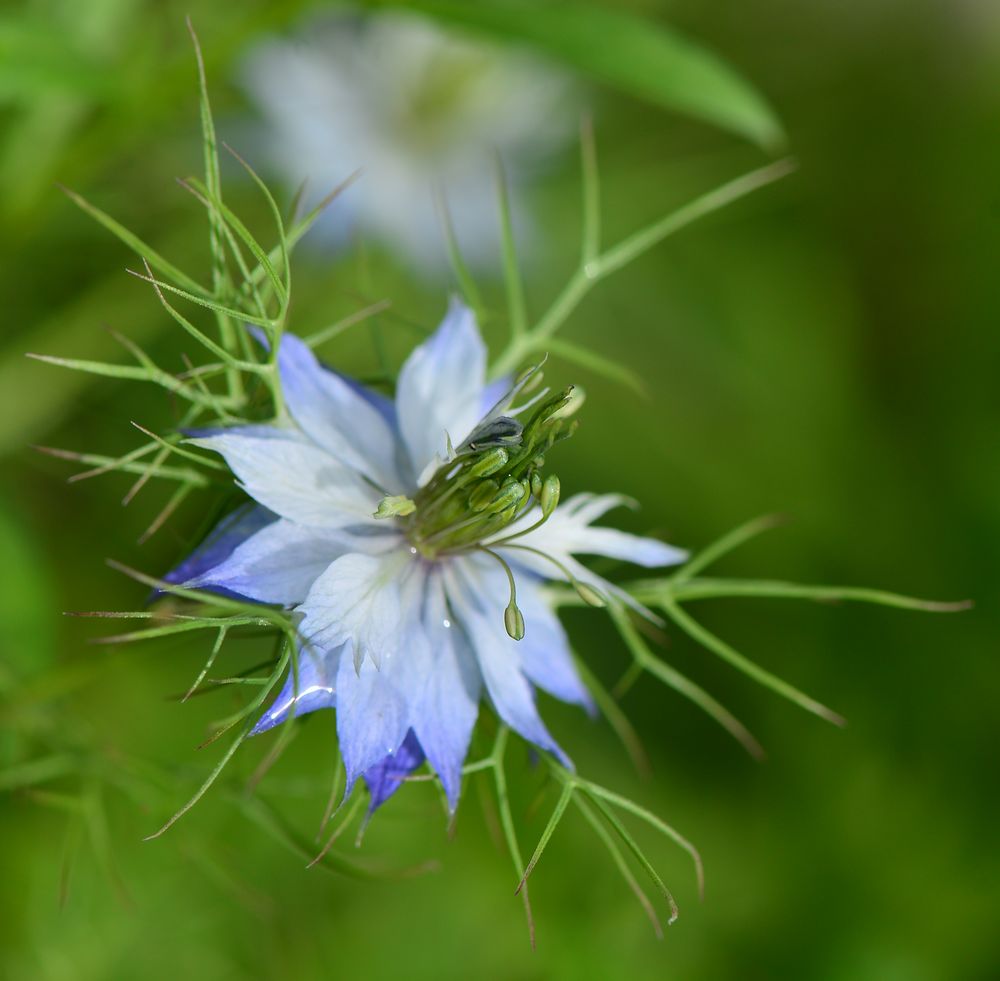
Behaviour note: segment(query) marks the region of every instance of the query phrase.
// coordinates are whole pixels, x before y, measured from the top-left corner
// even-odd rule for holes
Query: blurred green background
[[[184,344],[147,289],[122,271],[136,259],[54,189],[56,180],[79,189],[193,272],[205,269],[204,217],[172,180],[200,167],[195,79],[183,15],[191,9],[205,53],[220,132],[238,142],[250,111],[234,79],[239,58],[264,33],[291,31],[313,4],[247,1],[237,5],[108,0],[86,4],[49,0],[0,10],[0,290],[5,306],[0,348],[0,647],[0,850],[0,976],[17,979],[321,977],[947,979],[995,978],[1000,973],[996,649],[1000,481],[996,376],[1000,306],[1000,13],[988,0],[878,0],[865,4],[636,2],[614,5],[696,37],[754,82],[779,114],[800,167],[794,176],[681,233],[597,289],[568,324],[565,336],[617,359],[644,377],[649,400],[555,360],[548,374],[587,387],[583,426],[557,462],[564,488],[626,491],[645,505],[621,522],[696,548],[757,513],[782,512],[793,520],[725,561],[725,573],[882,587],[940,599],[974,598],[973,612],[952,616],[747,600],[705,605],[705,622],[745,652],[849,717],[841,732],[783,703],[676,636],[666,654],[744,719],[770,752],[759,766],[699,711],[647,678],[623,701],[652,757],[653,777],[636,776],[607,726],[546,700],[546,717],[583,772],[655,810],[699,844],[709,879],[700,904],[685,855],[643,836],[682,907],[661,943],[578,814],[567,817],[532,879],[539,947],[531,952],[509,859],[493,842],[474,785],[468,787],[452,841],[427,786],[409,787],[380,812],[359,852],[397,870],[436,858],[433,873],[365,882],[312,869],[263,825],[242,789],[269,744],[247,746],[211,795],[161,840],[142,842],[193,790],[221,750],[194,750],[227,696],[176,703],[207,654],[202,641],[118,648],[88,646],[103,625],[60,617],[60,611],[140,607],[143,590],[105,567],[106,556],[160,574],[198,530],[206,502],[195,500],[145,546],[135,540],[163,504],[164,490],[150,487],[123,511],[127,480],[117,476],[66,486],[71,467],[31,451],[31,443],[115,453],[135,443],[129,420],[167,429],[173,408],[150,390],[74,375],[24,359],[25,351],[85,358],[116,357],[105,324],[136,338],[177,371]],[[609,243],[690,197],[770,159],[750,143],[589,78],[580,82],[596,126]],[[399,314],[430,326],[444,309],[447,286],[418,276],[377,245],[334,255],[307,251],[298,258],[293,329],[308,331],[383,296]],[[526,276],[536,314],[571,272],[578,243],[579,165],[570,144],[527,202],[547,238]],[[332,771],[332,714],[314,716],[257,792],[310,842]],[[582,655],[608,683],[628,665],[619,641],[597,614],[575,614],[568,623]],[[532,849],[547,812],[531,806],[540,781],[516,746],[515,808],[524,850]],[[364,328],[324,350],[342,368],[364,375],[375,363]],[[228,655],[231,672],[252,665],[261,652],[252,642]],[[252,190],[236,181],[229,200],[260,217]],[[413,339],[384,322],[398,357]]]

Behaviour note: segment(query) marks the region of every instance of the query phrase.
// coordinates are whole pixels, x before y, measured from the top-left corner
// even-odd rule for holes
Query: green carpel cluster
[[[387,504],[387,509],[405,523],[411,544],[426,558],[473,548],[493,538],[536,503],[541,507],[544,521],[558,503],[559,483],[556,476],[542,477],[546,454],[556,444],[574,433],[577,423],[569,417],[577,406],[573,386],[540,400],[524,426],[502,414],[485,421],[412,499],[412,509]]]

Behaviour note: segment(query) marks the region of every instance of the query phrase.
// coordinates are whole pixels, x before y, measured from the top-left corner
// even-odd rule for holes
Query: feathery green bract
[[[276,358],[292,300],[290,255],[329,199],[287,228],[271,192],[246,161],[230,150],[260,191],[275,227],[276,244],[264,245],[226,202],[203,63],[196,43],[205,175],[181,183],[206,213],[211,257],[209,288],[73,191],[69,198],[140,256],[144,272],[135,274],[149,285],[166,314],[204,351],[179,375],[164,370],[133,340],[118,338],[135,361],[134,365],[37,355],[43,361],[75,371],[156,385],[184,402],[178,428],[272,420],[283,413]],[[190,797],[150,838],[164,834],[217,783],[252,729],[268,696],[288,672],[297,686],[300,638],[290,612],[174,586],[118,565],[119,570],[168,597],[157,609],[91,615],[137,622],[136,628],[103,638],[108,645],[205,633],[213,640],[207,658],[181,700],[224,689],[246,691],[241,707],[215,723],[205,746],[231,733],[231,742]],[[782,160],[725,184],[605,249],[601,243],[600,185],[592,129],[586,122],[582,132],[582,225],[578,268],[541,316],[530,318],[516,249],[502,168],[498,167],[498,199],[509,340],[491,367],[494,377],[511,374],[525,361],[548,353],[642,392],[642,383],[630,369],[556,335],[593,286],[687,225],[787,175],[793,164]],[[666,884],[624,821],[639,821],[684,849],[694,862],[699,891],[704,887],[701,859],[692,843],[647,809],[544,758],[558,796],[528,862],[524,863],[510,800],[506,766],[510,730],[498,721],[490,754],[463,767],[463,773],[490,779],[503,840],[512,860],[533,939],[534,931],[527,883],[571,805],[581,813],[659,932],[659,920],[630,863],[648,877],[667,905],[670,923],[678,909]],[[687,636],[763,685],[827,720],[842,721],[836,714],[750,660],[691,617],[686,604],[706,598],[751,597],[865,601],[907,609],[948,610],[963,604],[934,604],[875,590],[810,586],[775,581],[703,578],[703,570],[774,522],[763,518],[725,536],[671,575],[624,584],[624,588]],[[101,785],[155,796],[158,809],[186,782],[133,759],[111,768],[106,760],[85,759],[85,749],[53,724],[36,753],[0,771],[0,790],[31,790],[40,803],[72,815],[76,837],[87,836],[109,878],[114,878]],[[695,703],[759,758],[764,751],[743,724],[707,692],[660,658],[626,607],[611,601],[607,611],[633,661],[615,692],[609,692],[581,662],[581,677],[638,768],[646,766],[643,748],[616,695],[646,673]],[[136,475],[126,503],[154,477],[177,485],[143,536],[154,534],[192,491],[229,484],[225,466],[184,445],[176,433],[160,435],[134,423],[147,440],[121,456],[48,450],[88,466],[75,480],[115,472]],[[762,103],[699,53],[658,35],[651,43],[693,77],[713,77],[716,85],[708,94],[685,95],[641,77],[644,64],[618,82],[767,142],[780,134]],[[344,803],[319,853],[254,791],[260,778],[294,738],[299,722],[289,713],[276,742],[245,788],[223,783],[226,796],[247,818],[295,853],[333,871],[370,876],[374,871],[331,850],[364,810],[361,789]],[[551,31],[553,11],[521,23],[495,21],[502,33],[517,33],[598,70],[601,52],[584,50],[577,42],[597,23],[626,22],[608,11],[560,37]],[[229,640],[247,629],[275,636],[272,660],[249,671],[214,676]],[[481,294],[460,253],[442,201],[446,241],[459,288],[481,319],[486,313]],[[485,24],[501,7],[422,3],[417,6],[443,17]],[[370,306],[305,338],[314,347],[385,310],[385,301]],[[557,605],[583,605],[589,596],[580,588],[551,591]],[[340,766],[320,832],[332,819],[344,779]],[[637,36],[633,18],[624,38],[635,50],[652,51]],[[76,776],[81,780],[72,794],[47,786]],[[385,514],[403,515],[407,501],[387,498]],[[246,325],[259,327],[268,343],[261,346]],[[438,780],[425,770],[411,780]]]

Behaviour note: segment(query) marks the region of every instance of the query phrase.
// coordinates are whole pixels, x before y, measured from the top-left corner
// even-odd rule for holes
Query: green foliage
[[[916,977],[924,967],[910,969],[912,962],[895,960],[891,946],[896,928],[910,933],[914,916],[901,916],[903,910],[918,916],[924,912],[921,892],[926,869],[937,869],[941,951],[951,944],[974,963],[976,943],[983,948],[985,935],[977,926],[988,891],[959,889],[972,881],[982,883],[990,856],[980,854],[983,830],[971,810],[963,815],[962,785],[934,781],[944,779],[944,754],[962,746],[975,726],[975,690],[961,690],[961,679],[974,678],[977,667],[972,651],[958,643],[949,646],[949,654],[962,653],[953,659],[949,687],[941,684],[939,652],[934,650],[930,630],[923,651],[933,670],[925,672],[920,659],[919,634],[907,634],[904,627],[897,634],[886,632],[889,643],[913,636],[919,642],[908,648],[905,673],[894,658],[886,656],[886,667],[871,665],[871,673],[894,670],[893,683],[903,690],[898,698],[887,699],[877,718],[866,719],[859,742],[871,742],[873,734],[905,731],[900,708],[892,703],[905,699],[907,693],[922,692],[921,698],[942,715],[933,729],[933,747],[929,741],[910,747],[900,744],[853,751],[858,773],[831,774],[825,766],[823,775],[803,791],[803,796],[783,800],[786,811],[774,803],[762,819],[734,818],[732,810],[726,815],[725,831],[713,825],[713,814],[726,811],[727,799],[713,785],[732,774],[728,763],[713,762],[711,751],[670,739],[669,749],[676,763],[669,782],[670,804],[661,786],[638,788],[636,800],[658,799],[657,807],[676,809],[678,823],[697,828],[699,838],[713,843],[714,854],[706,847],[715,880],[738,883],[738,887],[713,896],[713,911],[704,913],[707,922],[714,916],[719,929],[725,929],[733,952],[726,956],[715,952],[718,932],[700,953],[694,972],[707,976],[715,962],[761,951],[768,961],[796,965],[796,973],[808,973],[812,958],[824,950],[823,967],[831,976],[851,976],[863,964],[865,970]],[[128,691],[128,678],[98,680],[101,672],[111,672],[115,666],[95,658],[87,664],[60,664],[58,671],[37,682],[12,685],[12,677],[3,677],[3,706],[0,709],[5,734],[0,788],[10,825],[35,823],[35,813],[49,812],[65,822],[64,834],[53,839],[45,834],[50,825],[41,823],[38,839],[31,840],[38,853],[31,856],[31,871],[43,865],[43,855],[61,852],[63,897],[69,891],[71,871],[85,865],[87,851],[112,894],[122,894],[121,856],[129,848],[128,833],[117,833],[114,821],[115,801],[127,800],[131,811],[165,818],[195,787],[201,787],[169,824],[214,785],[218,800],[280,846],[283,863],[291,854],[338,874],[375,878],[386,871],[369,862],[356,861],[353,853],[332,846],[353,839],[364,809],[364,797],[360,790],[333,816],[333,803],[340,795],[335,778],[329,806],[322,822],[327,845],[317,854],[320,844],[304,834],[287,812],[296,812],[295,796],[283,794],[287,781],[278,775],[277,782],[261,781],[262,772],[291,744],[293,737],[304,729],[301,722],[291,723],[278,732],[263,763],[247,778],[233,763],[242,734],[229,746],[218,769],[211,767],[208,781],[185,765],[153,763],[119,747],[105,749],[91,722],[73,711],[73,696],[85,685],[106,685],[120,703],[127,704],[125,695],[142,698],[146,693]],[[204,179],[187,181],[192,197],[200,203],[213,237],[212,286],[190,277],[163,257],[187,252],[193,239],[184,224],[177,232],[167,231],[164,245],[156,237],[157,249],[129,233],[100,210],[82,202],[82,206],[150,264],[143,276],[164,303],[161,308],[149,303],[150,296],[141,298],[150,309],[164,310],[163,323],[174,322],[187,333],[197,332],[207,357],[187,371],[177,374],[158,366],[159,354],[140,332],[143,315],[116,300],[116,314],[126,322],[131,336],[144,343],[121,338],[135,364],[46,357],[46,359],[82,372],[122,380],[147,380],[178,399],[185,412],[180,416],[179,425],[202,424],[214,420],[230,424],[244,419],[268,418],[275,412],[269,362],[240,329],[232,336],[232,323],[259,322],[266,331],[277,331],[285,316],[283,305],[291,293],[287,255],[307,225],[297,223],[283,231],[278,223],[278,234],[264,245],[232,211],[231,199],[213,182],[211,160]],[[557,889],[552,845],[557,830],[575,844],[575,830],[564,822],[567,815],[579,813],[586,831],[593,832],[611,859],[611,867],[621,875],[657,928],[656,908],[640,885],[640,878],[646,875],[673,915],[663,873],[657,872],[652,850],[644,849],[622,820],[645,825],[666,835],[649,811],[606,788],[560,769],[545,759],[543,769],[548,774],[545,789],[555,798],[555,808],[544,822],[538,845],[525,862],[517,838],[529,833],[530,816],[516,799],[517,786],[509,786],[505,765],[510,767],[509,736],[498,728],[495,744],[504,748],[468,765],[469,779],[488,779],[516,878],[523,881],[522,900],[526,903],[529,874],[533,883],[540,858],[545,857],[547,888]],[[211,649],[185,697],[207,697],[213,692],[235,695],[242,702],[236,711],[219,720],[212,733],[232,735],[245,732],[257,704],[280,676],[274,673],[283,656],[294,670],[294,655],[288,652],[287,637],[276,620],[269,619],[274,612],[255,607],[240,610],[213,605],[211,599],[193,595],[164,600],[157,609],[114,615],[144,621],[139,628],[117,636],[116,641],[148,639],[153,645],[172,638],[193,638],[205,633]],[[178,828],[155,846],[168,856],[167,864],[176,860],[166,841],[183,843],[182,854],[214,882],[224,885],[224,902],[211,892],[207,901],[198,886],[185,875],[184,901],[191,900],[192,908],[217,914],[220,906],[255,905],[247,884],[237,874],[250,866],[252,877],[284,890],[282,897],[292,911],[282,924],[288,928],[291,916],[308,912],[311,918],[305,921],[309,942],[296,946],[281,935],[282,953],[299,963],[311,963],[310,955],[305,952],[336,918],[338,955],[354,956],[343,938],[359,920],[344,922],[356,902],[360,915],[377,925],[358,930],[356,947],[366,946],[365,961],[370,957],[372,937],[381,937],[388,909],[404,909],[413,897],[400,890],[389,893],[372,894],[374,899],[352,893],[339,911],[331,911],[330,895],[294,876],[280,877],[276,870],[285,866],[267,867],[262,841],[244,832],[237,847],[247,850],[227,855],[226,840],[240,837],[229,823],[208,843],[197,846]],[[671,639],[685,634],[698,645],[811,711],[829,716],[830,711],[753,663],[691,616],[690,605],[704,599],[770,598],[804,599],[826,604],[845,600],[880,604],[901,609],[943,610],[962,605],[936,604],[859,587],[812,586],[778,580],[706,577],[701,573],[762,525],[752,524],[701,553],[675,574],[625,584],[637,599],[664,615]],[[629,720],[619,700],[637,679],[649,673],[711,715],[750,751],[758,755],[762,752],[754,735],[702,687],[667,663],[657,645],[660,638],[648,625],[612,607],[609,613],[633,664],[612,692],[581,661],[581,673],[604,713],[638,767],[647,766],[637,729],[644,731],[651,718],[654,726],[663,723],[657,710],[629,707],[636,721]],[[53,609],[56,603],[48,598],[51,586],[40,572],[37,548],[12,505],[0,514],[0,553],[6,558],[2,601],[7,641],[13,626],[19,680],[21,669],[52,661],[55,644],[42,622],[43,609]],[[957,488],[928,481],[926,489],[905,467],[905,444],[879,444],[878,427],[863,425],[864,415],[852,420],[848,436],[859,470],[870,462],[862,455],[864,446],[881,450],[874,457],[878,480],[884,481],[887,495],[893,502],[894,520],[914,534],[913,569],[932,565],[934,531],[926,523],[926,516],[948,509],[947,498],[933,497],[943,489],[951,493],[952,509],[961,498]],[[507,355],[507,365],[543,352],[637,390],[642,383],[625,367],[612,360],[616,356],[629,357],[623,338],[601,338],[599,355],[592,348],[552,335],[575,312],[586,286],[558,295],[570,297],[535,323],[517,311],[527,307],[524,284],[517,276],[516,257],[508,255],[507,288],[510,290],[511,332],[524,339],[537,330],[539,324],[556,324],[536,343],[524,342],[520,351]],[[179,496],[198,489],[214,493],[220,473],[206,458],[191,459],[174,434],[159,435],[142,429],[147,441],[127,454],[80,454],[74,456],[91,469],[77,476],[123,471],[139,478],[128,499],[154,478],[169,481],[174,492],[151,528],[160,527]],[[724,387],[731,384],[740,411],[766,400],[750,380],[758,365],[742,365],[745,352],[768,350],[759,336],[744,349],[733,339],[732,350],[710,346],[719,342],[725,318],[710,324],[704,338],[657,337],[648,343],[648,356],[665,358],[680,349],[687,367],[708,350],[712,366],[722,376],[718,389],[699,393],[694,412],[712,417],[714,412],[733,418]],[[674,479],[670,492],[683,495],[685,478],[701,491],[719,482],[730,497],[735,480],[716,480],[717,475],[733,472],[743,488],[742,459],[719,465],[715,440],[694,452],[683,443],[685,431],[690,438],[700,437],[698,425],[668,427],[662,418],[629,424],[629,441],[647,447],[659,441],[680,440],[670,450],[678,458],[687,455],[680,482],[650,451],[649,473],[634,474],[639,483],[646,482],[651,492],[667,485],[667,477]],[[552,910],[572,909],[561,925],[569,940],[567,946],[578,946],[580,952],[562,951],[563,967],[572,961],[584,970],[597,970],[588,959],[603,945],[630,967],[645,955],[626,950],[628,934],[614,935],[614,943],[608,944],[608,933],[621,923],[612,894],[600,895],[601,918],[575,912],[585,902],[583,895],[559,904],[539,889],[535,901],[547,902]],[[694,216],[688,209],[655,224],[643,235],[627,238],[624,250],[600,252],[599,189],[592,143],[584,137],[584,231],[580,269],[585,269],[603,256],[603,263],[589,267],[603,275],[617,268],[615,261],[628,261]],[[825,305],[838,292],[824,280],[819,285],[815,276],[797,293],[792,270],[801,269],[795,264],[769,288],[750,289],[746,283],[761,274],[756,262],[746,261],[746,282],[722,279],[736,298],[751,298],[740,315],[748,318],[748,325],[758,327],[776,310],[791,321],[797,303],[809,310],[808,290],[815,290]],[[55,418],[53,405],[72,404],[77,389],[68,385],[33,392],[18,384],[23,345],[15,342],[17,361],[6,359],[4,366],[15,366],[3,373],[5,404],[25,411],[5,411],[1,423],[7,445],[20,437],[21,426]],[[70,311],[53,308],[47,321],[49,331],[41,330],[34,346],[45,350],[72,350],[79,343],[66,343],[88,332],[99,319],[99,312],[109,308],[112,292],[98,288]],[[850,475],[837,469],[839,484],[825,485],[819,467],[802,478],[803,493],[817,513],[834,515],[832,541],[844,542],[846,513],[857,505],[853,492],[862,486],[867,493],[875,477],[867,470],[859,484],[852,488]],[[847,333],[847,326],[831,314],[829,324],[822,322],[809,333],[809,347],[795,348],[795,339],[802,327],[774,325],[775,348],[782,347],[777,377],[798,376],[800,372],[809,380],[808,364],[825,353],[814,349],[834,323],[838,337]],[[933,835],[910,839],[904,834],[888,842],[879,841],[877,850],[867,856],[873,871],[855,870],[850,878],[837,866],[846,857],[864,859],[866,835],[876,835],[880,822],[873,815],[884,802],[912,816],[913,829],[933,830]],[[246,631],[270,631],[286,642],[276,658],[248,673],[239,667],[220,667]],[[110,946],[104,933],[98,945],[90,922],[85,943],[76,942],[78,950],[100,951],[104,967],[89,974],[83,958],[73,960],[71,974],[61,974],[51,961],[42,973],[36,964],[27,972],[12,976],[114,976],[122,971],[107,952]],[[746,468],[747,485],[774,492],[774,462],[785,459],[780,448],[791,455],[798,444],[790,437],[787,446],[779,442],[784,437],[772,432],[764,443],[764,452]],[[461,931],[462,907],[489,904],[490,869],[483,862],[471,863],[469,882],[480,889],[473,902],[465,890],[428,908],[449,909],[459,922],[448,935]],[[137,928],[127,926],[136,918],[101,912],[106,933],[135,954],[151,948],[154,916],[142,916],[146,925],[141,943]],[[814,433],[802,428],[809,440],[798,455],[809,460],[836,461],[836,433],[817,427]],[[338,320],[307,338],[316,346],[385,310],[386,303],[373,304]],[[72,555],[68,543],[58,555],[70,584],[63,589],[74,595],[88,576],[93,557]],[[591,446],[596,447],[591,469],[600,478],[621,459],[612,439],[595,431]],[[200,958],[226,947],[236,948],[241,935],[231,922],[228,932],[209,930],[210,939],[194,945]],[[976,431],[970,417],[961,425],[950,426],[957,413],[946,408],[946,401],[926,400],[949,426],[948,439],[962,447],[963,434]],[[39,950],[73,949],[73,939],[64,928],[69,919],[60,920],[56,931],[39,930],[44,940],[30,940]],[[828,650],[847,637],[857,653],[844,652],[844,674],[863,663],[871,647],[860,635],[838,634]],[[568,878],[585,855],[588,888],[605,884],[598,863],[592,863],[588,852],[576,852],[560,869]],[[853,919],[827,901],[832,888],[846,892],[860,882],[871,892],[855,896],[849,906],[857,912]],[[720,507],[707,496],[688,511],[691,527],[717,520]],[[477,309],[485,309],[483,290],[462,274],[461,258],[455,253],[456,276],[466,296]],[[919,365],[921,356],[930,360],[934,346],[925,338],[916,337],[907,355],[907,366]],[[814,906],[805,885],[794,877],[804,848],[809,848],[808,889],[825,890]],[[63,507],[53,508],[53,523],[70,544],[85,540],[78,528],[66,529]],[[889,295],[891,272],[880,253],[877,264],[877,296]],[[803,738],[803,745],[782,751],[784,759],[801,760],[805,776],[807,755],[818,743]],[[816,401],[814,415],[826,425],[828,418],[822,415],[825,398],[829,402],[838,392],[832,384],[830,389],[807,394]],[[175,869],[160,873],[160,886],[153,874],[138,883],[145,894],[175,880]],[[870,380],[870,403],[878,403],[882,421],[891,420],[891,408],[881,405],[888,396]],[[643,304],[656,304],[661,296],[661,283],[638,283]],[[856,516],[859,534],[879,532],[883,516]],[[681,274],[698,276],[698,242],[681,263]],[[742,854],[750,842],[771,842],[772,849],[756,859]],[[425,814],[404,812],[400,826],[426,828]],[[554,599],[563,606],[581,606],[581,598],[570,590],[556,592]],[[856,562],[858,568],[879,569],[878,548],[863,547],[872,554]],[[785,398],[778,421],[794,430],[796,419],[788,419],[787,394],[777,390],[775,401]],[[803,821],[809,828],[788,826],[788,807],[803,807]],[[948,188],[949,209],[958,209],[964,180]],[[987,803],[986,792],[977,778],[975,792],[966,794],[965,802]],[[670,945],[670,956],[690,965],[691,952],[686,953],[682,943]],[[989,481],[976,471],[977,498],[989,499]],[[695,790],[684,786],[685,768],[697,769],[699,783]],[[589,657],[608,653],[592,640],[580,637]],[[511,953],[499,949],[493,956],[501,960],[497,972],[514,963]],[[932,442],[932,429],[922,428],[919,454],[923,460],[928,440]],[[920,776],[920,790],[911,787],[911,797],[906,796],[906,774]],[[964,744],[975,760],[976,749],[990,744],[988,737]],[[934,567],[961,576],[956,558],[951,567],[935,558]],[[906,950],[921,950],[933,942],[910,937]],[[933,205],[932,190],[920,184],[920,203]],[[209,829],[210,813],[201,811],[193,826]],[[614,787],[629,783],[631,777],[617,770],[611,782]],[[180,893],[175,890],[165,911],[175,917]],[[906,560],[902,556],[892,566],[892,574],[906,575]],[[815,219],[823,228],[822,260],[827,261],[827,222]],[[981,568],[970,562],[968,579],[981,573],[989,576],[988,563]],[[717,263],[733,260],[723,249],[709,253]],[[698,799],[693,813],[681,816],[686,798]],[[246,935],[254,943],[263,942],[265,930],[255,929]],[[865,780],[877,781],[879,773],[893,776],[882,789]],[[135,930],[131,948],[116,931]],[[879,361],[871,350],[872,362],[865,370],[878,374]],[[791,859],[783,859],[779,851],[794,841]],[[754,825],[774,824],[779,830],[771,832],[754,830]],[[116,721],[120,726],[135,723],[125,711]],[[925,709],[910,706],[923,728]],[[823,936],[837,936],[834,947],[823,948]],[[821,646],[818,632],[798,631]],[[452,874],[462,874],[461,862],[449,861]],[[400,807],[411,807],[409,792],[401,794]],[[599,747],[590,747],[588,767],[600,753]],[[825,365],[826,376],[835,377],[838,364]],[[10,184],[10,196],[22,200],[17,184]],[[430,782],[428,772],[414,777],[413,783]],[[946,713],[961,698],[962,713]],[[719,268],[712,267],[712,289],[715,291]],[[211,971],[211,962],[198,963],[197,971]],[[51,88],[54,93],[62,85],[56,72]],[[721,202],[710,197],[705,214]],[[795,646],[782,632],[781,647]],[[734,820],[740,820],[740,835],[732,834]],[[761,940],[766,930],[781,939]],[[17,866],[16,846],[11,846],[12,865]],[[48,922],[46,915],[33,914],[38,923]],[[891,917],[898,914],[903,927],[896,927]],[[624,305],[623,294],[615,294],[615,303]],[[959,851],[975,855],[973,865]],[[653,389],[661,411],[666,404]],[[67,60],[66,71],[75,70],[73,60]],[[741,184],[734,197],[751,188]],[[490,928],[503,936],[500,922]],[[282,800],[277,808],[266,795]],[[958,482],[962,468],[956,467],[954,480]],[[393,815],[386,814],[387,826],[392,827]],[[426,863],[416,863],[414,870],[426,869]],[[948,961],[957,971],[962,969],[953,959]],[[21,92],[27,92],[31,85],[22,82]],[[752,904],[745,902],[753,885]],[[963,388],[970,393],[976,387],[971,383]],[[753,881],[755,875],[768,877],[761,882]],[[760,313],[754,308],[755,299],[761,302]],[[809,249],[796,240],[795,249]],[[737,370],[728,361],[742,361]],[[906,188],[892,186],[902,196]],[[765,636],[771,638],[776,634],[767,628]],[[754,637],[738,642],[752,645]],[[479,939],[482,929],[469,933]],[[865,155],[866,166],[876,159]],[[185,659],[188,647],[178,648]],[[657,745],[653,756],[664,755]],[[836,700],[840,704],[846,681]],[[413,916],[419,930],[419,911]],[[79,262],[79,255],[63,261]],[[805,794],[812,794],[812,810]],[[163,920],[171,924],[171,936],[176,920]],[[30,142],[18,137],[20,147]],[[306,898],[296,907],[296,896]],[[663,964],[657,961],[652,969],[659,970]],[[864,105],[868,105],[869,93],[864,93]],[[863,396],[852,391],[859,404]],[[175,712],[157,713],[175,718]],[[234,964],[244,955],[232,955]],[[874,234],[866,223],[865,235]],[[875,415],[871,404],[864,411]],[[822,563],[809,562],[811,570]],[[273,202],[263,197],[271,211]],[[603,669],[603,659],[593,663]],[[772,294],[782,293],[779,303]],[[870,830],[858,829],[867,822]],[[803,663],[803,673],[812,669]],[[792,935],[801,929],[801,938]],[[419,955],[419,944],[412,948]]]
[[[479,0],[474,4],[451,0],[372,0],[371,6],[413,10],[497,40],[531,45],[596,79],[667,108],[689,114],[750,139],[770,150],[781,146],[785,138],[776,114],[752,85],[716,55],[672,29],[626,11],[570,0],[542,3],[525,0]]]

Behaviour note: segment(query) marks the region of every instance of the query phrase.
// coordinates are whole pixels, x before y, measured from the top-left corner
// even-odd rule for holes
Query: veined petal
[[[370,793],[369,814],[371,814],[395,793],[407,776],[424,763],[425,755],[412,729],[410,729],[398,749],[365,771],[363,775]]]
[[[542,749],[551,752],[566,766],[571,766],[568,758],[549,733],[538,714],[531,686],[522,672],[514,641],[505,633],[501,619],[482,608],[477,587],[477,571],[469,559],[454,559],[446,569],[448,599],[474,649],[487,691],[500,718],[523,737]]]
[[[298,650],[297,670],[291,669],[281,692],[251,731],[252,736],[268,730],[284,722],[290,714],[297,716],[320,709],[336,707],[336,679],[343,649],[338,648],[328,651],[323,651],[301,644]]]
[[[238,428],[214,435],[193,439],[194,444],[220,453],[250,496],[279,515],[300,524],[331,528],[370,522],[380,495],[346,466],[297,432],[271,427],[253,427],[246,432]],[[272,430],[264,436],[260,430]]]
[[[343,657],[338,675],[338,735],[347,777],[346,795],[350,793],[356,778],[397,750],[412,725],[414,707],[419,704],[429,675],[429,646],[422,624],[426,571],[416,563],[401,564],[388,562],[394,590],[397,618],[394,625],[393,649],[384,651],[378,662],[369,656],[359,663],[356,658]]]
[[[363,550],[368,553],[380,553],[397,546],[399,539],[392,529],[386,528],[382,534],[356,535],[345,529],[326,529],[299,525],[285,519],[278,519],[241,544],[225,561],[184,584],[196,588],[223,588],[258,602],[282,604],[288,606],[300,603],[305,599],[315,580],[339,557],[349,552]]]
[[[397,442],[395,433],[383,415],[346,380],[321,365],[307,344],[293,335],[284,334],[278,353],[278,365],[284,398],[291,415],[308,436],[339,460],[368,477],[387,493],[400,491],[402,486],[396,465]]]
[[[400,371],[396,400],[399,425],[408,450],[414,475],[424,475],[435,458],[446,458],[448,436],[456,447],[472,430],[480,418],[486,369],[486,350],[471,311],[457,299],[453,299],[446,316],[434,335],[412,352]]]
[[[573,554],[589,554],[609,557],[648,567],[656,567],[680,563],[687,558],[687,552],[654,539],[629,534],[612,528],[592,527],[591,523],[612,508],[630,503],[629,499],[617,494],[598,495],[578,494],[558,507],[544,524],[520,538],[519,543],[558,557]],[[529,527],[542,515],[536,507],[517,523],[523,527]]]
[[[431,765],[441,780],[451,811],[457,807],[461,784],[462,770],[477,717],[482,680],[476,658],[458,624],[453,622],[447,603],[443,581],[439,573],[428,577],[428,592],[424,616],[424,626],[429,644],[430,666],[422,697],[413,710],[412,727]]]
[[[356,669],[351,656],[342,656],[336,680],[337,696],[337,729],[340,752],[345,765],[346,777],[345,799],[351,793],[358,776],[399,748],[409,727],[407,697],[367,659]]]
[[[192,553],[163,577],[164,582],[178,585],[197,578],[226,561],[236,548],[263,528],[277,520],[278,516],[262,506],[249,502],[224,517]],[[243,599],[247,596],[220,586],[213,586],[213,591]],[[163,591],[157,591],[155,595],[161,595]]]
[[[315,582],[299,609],[304,617],[299,629],[302,636],[321,649],[347,644],[351,649],[355,671],[360,671],[363,662],[370,660],[375,670],[406,648],[409,639],[402,634],[405,621],[399,578],[408,557],[402,553],[393,552],[379,557],[358,553],[347,554],[335,560]],[[384,752],[390,752],[402,739],[402,733],[398,741]]]

